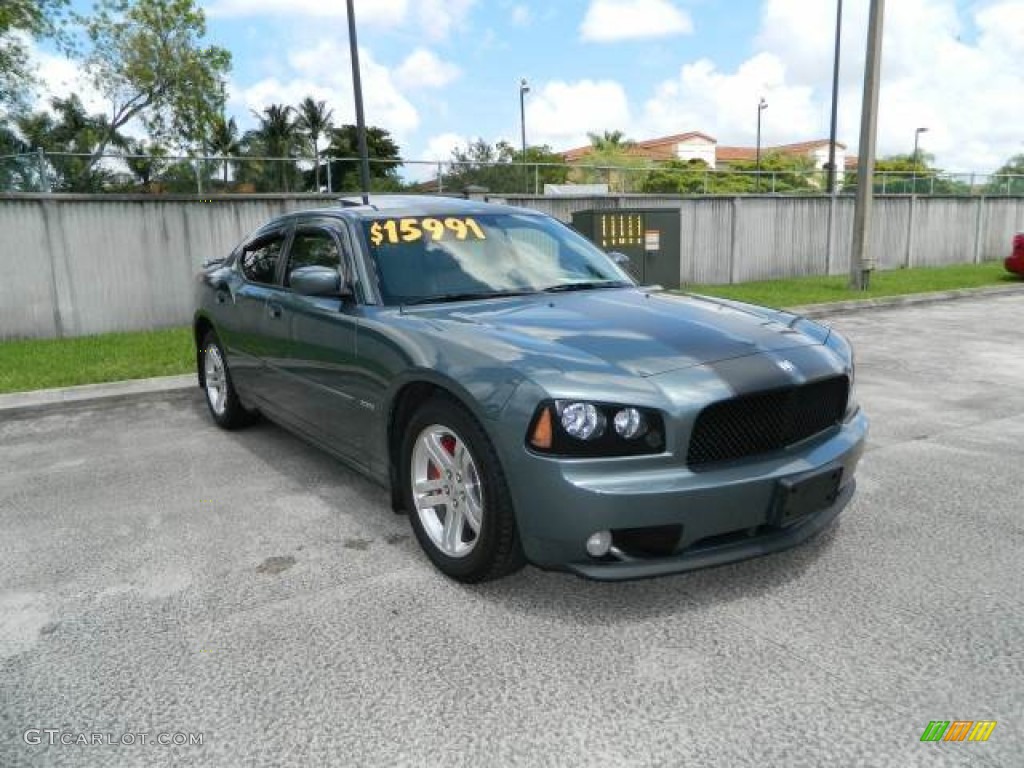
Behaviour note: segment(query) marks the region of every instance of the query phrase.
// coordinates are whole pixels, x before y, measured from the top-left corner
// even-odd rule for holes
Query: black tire
[[[256,420],[256,414],[242,406],[232,382],[231,375],[227,365],[225,352],[215,333],[211,330],[205,336],[199,351],[199,364],[203,373],[204,390],[206,403],[213,420],[222,428],[230,430],[242,428],[251,424]],[[212,394],[212,380],[207,382],[207,362],[210,355],[218,355],[223,371],[223,401]],[[220,401],[223,405],[218,408]]]
[[[513,504],[499,459],[488,437],[473,416],[460,404],[450,398],[437,396],[424,403],[414,414],[405,428],[401,447],[399,471],[403,499],[408,510],[413,531],[422,548],[436,567],[452,579],[465,583],[477,583],[502,577],[522,568],[525,563],[516,524]],[[432,538],[425,525],[413,494],[414,451],[418,440],[431,428],[438,426],[451,430],[466,445],[478,479],[478,496],[482,501],[478,533],[473,538],[472,549],[465,556],[451,557]],[[438,509],[444,509],[447,517],[447,506],[438,505]],[[432,513],[428,510],[428,521]]]

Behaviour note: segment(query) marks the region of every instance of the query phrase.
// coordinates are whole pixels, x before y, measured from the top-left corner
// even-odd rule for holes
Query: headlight
[[[605,417],[593,404],[584,402],[574,402],[566,404],[558,404],[561,425],[569,436],[582,440],[590,440],[600,437],[604,432],[606,421]]]
[[[642,413],[637,408],[629,407],[618,411],[614,417],[614,427],[617,434],[626,439],[632,439],[642,436],[646,429],[646,421]]]
[[[831,328],[826,344],[846,362],[846,373],[849,380],[848,400],[844,419],[847,419],[855,413],[859,406],[856,396],[855,387],[855,357],[852,345],[843,335]]]
[[[602,403],[579,400],[557,400],[541,403],[531,423],[527,437],[529,447],[541,453],[566,456],[621,456],[661,453],[665,446],[663,419],[658,411],[630,405]]]
[[[848,419],[851,416],[858,410],[859,406],[856,395],[855,378],[855,362],[854,362],[851,348],[851,357],[848,375],[849,379],[849,389],[847,407],[844,418]]]

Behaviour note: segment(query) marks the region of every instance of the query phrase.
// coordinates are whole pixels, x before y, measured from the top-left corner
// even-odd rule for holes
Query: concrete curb
[[[946,291],[903,295],[870,299],[832,302],[787,308],[788,310],[809,318],[818,318],[858,312],[865,310],[908,306],[942,302],[950,300],[1024,294],[1024,283],[1018,285],[996,286],[989,287],[957,289]]]
[[[133,399],[151,395],[161,396],[175,392],[184,392],[198,386],[195,373],[185,375],[122,381],[15,393],[0,395],[0,416],[12,414],[24,410],[54,406],[70,405],[103,400]]]
[[[0,395],[0,416],[31,409],[104,400],[109,401],[178,392],[183,393],[198,386],[195,373],[185,375],[114,382]],[[789,310],[810,318],[820,318],[882,308],[891,308],[941,302],[960,299],[1024,294],[1024,284],[1017,285],[962,289],[940,292],[828,303],[789,308]]]

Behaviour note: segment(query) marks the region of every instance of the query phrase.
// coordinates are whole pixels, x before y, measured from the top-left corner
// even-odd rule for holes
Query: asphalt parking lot
[[[829,320],[853,339],[858,353],[858,393],[873,422],[857,498],[834,527],[800,548],[759,560],[653,581],[608,585],[533,569],[482,587],[462,587],[437,574],[415,546],[405,518],[390,513],[385,492],[269,423],[231,435],[212,427],[199,392],[0,415],[0,766],[274,765],[953,766],[1021,766],[1024,747],[1024,359],[1020,334],[1024,295],[846,314]],[[919,742],[931,720],[996,720],[987,743]],[[111,741],[133,733],[135,744],[59,744],[94,732]],[[153,745],[159,734],[201,736],[202,745]]]

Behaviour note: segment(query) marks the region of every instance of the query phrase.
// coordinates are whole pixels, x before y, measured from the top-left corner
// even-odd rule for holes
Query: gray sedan
[[[450,577],[470,583],[506,575],[527,562],[605,580],[654,576],[756,556],[797,544],[827,526],[850,501],[868,424],[854,397],[854,361],[850,345],[836,332],[786,312],[637,285],[612,258],[559,221],[532,211],[448,198],[395,196],[284,215],[251,233],[228,257],[211,263],[198,275],[194,325],[199,379],[215,423],[233,430],[264,414],[389,488],[394,510],[408,513],[414,533],[430,561]]]

